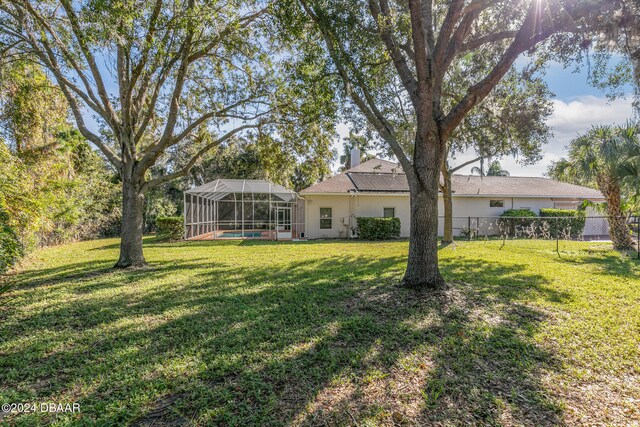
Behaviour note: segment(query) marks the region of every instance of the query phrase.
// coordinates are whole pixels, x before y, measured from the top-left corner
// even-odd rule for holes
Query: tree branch
[[[443,134],[447,137],[455,129],[469,111],[486,97],[507,72],[519,55],[552,35],[569,27],[575,27],[575,21],[595,10],[593,5],[576,8],[573,16],[565,9],[558,22],[553,21],[548,24],[546,29],[539,22],[539,3],[534,1],[531,5],[526,17],[520,29],[514,39],[493,68],[483,79],[468,89],[466,95],[456,104],[442,121],[441,126]]]
[[[71,25],[71,28],[78,42],[94,80],[98,90],[98,92],[103,104],[103,108],[107,111],[114,126],[120,126],[117,116],[111,104],[100,72],[98,68],[94,57],[86,43],[85,36],[82,31],[77,17],[69,0],[60,0]]]
[[[462,53],[474,50],[486,44],[513,38],[517,35],[517,31],[503,31],[479,37],[463,44],[458,51],[458,53]]]
[[[449,173],[452,174],[461,169],[476,162],[481,160],[484,156],[480,156],[468,161],[467,161],[448,170]]]
[[[229,23],[217,36],[203,47],[192,53],[188,59],[190,62],[194,62],[207,54],[225,38],[235,31],[248,27],[252,23],[267,12],[267,8],[259,10],[258,12],[246,16],[234,22]]]
[[[393,24],[388,4],[386,0],[379,0],[381,5],[376,4],[376,0],[369,0],[369,6],[371,13],[377,24],[379,34],[386,46],[393,61],[395,67],[405,88],[413,100],[417,94],[417,83],[413,74],[407,63],[405,58],[400,51],[391,31]]]
[[[257,128],[260,124],[253,124],[249,125],[243,125],[228,132],[221,137],[204,146],[192,157],[185,167],[175,172],[151,180],[144,183],[141,190],[144,192],[148,190],[164,183],[180,177],[186,174],[205,153],[214,147],[221,144],[236,134],[244,130],[251,128]]]
[[[380,135],[391,147],[403,168],[408,179],[415,180],[415,171],[411,163],[408,159],[397,139],[393,127],[386,119],[376,106],[373,98],[369,93],[362,81],[355,82],[364,95],[364,100],[354,89],[354,84],[343,64],[343,60],[348,61],[347,57],[339,44],[332,36],[319,17],[309,6],[304,0],[300,0],[301,5],[305,11],[316,24],[322,36],[328,51],[344,84],[346,94],[351,98],[358,108]],[[341,49],[340,54],[336,49],[337,46]]]

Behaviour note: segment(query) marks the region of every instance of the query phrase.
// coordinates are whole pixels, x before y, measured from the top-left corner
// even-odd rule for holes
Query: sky
[[[632,100],[630,95],[626,99],[608,100],[604,92],[589,85],[585,68],[575,74],[573,68],[566,69],[560,64],[555,63],[550,65],[545,77],[551,91],[555,96],[552,100],[553,112],[547,121],[553,134],[548,144],[543,147],[543,160],[533,165],[521,166],[514,157],[504,157],[499,160],[503,169],[509,171],[512,176],[544,176],[548,166],[552,161],[557,160],[564,156],[566,152],[566,147],[575,136],[589,129],[592,125],[622,123],[632,116]],[[337,129],[340,137],[334,144],[339,153],[342,149],[341,139],[348,134],[348,125],[339,125]],[[462,163],[475,157],[474,152],[467,152],[456,156],[453,165]],[[457,172],[461,174],[468,174],[474,164]]]

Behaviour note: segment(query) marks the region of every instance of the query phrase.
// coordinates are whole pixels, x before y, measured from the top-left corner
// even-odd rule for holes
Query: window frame
[[[319,207],[319,226],[320,230],[331,230],[333,227],[333,211],[332,207]],[[329,217],[323,217],[322,210],[324,209],[328,209],[329,211]],[[327,220],[329,223],[329,227],[323,226],[323,222],[327,223],[326,222]]]
[[[503,199],[490,199],[489,207],[492,208],[504,208],[505,202],[505,200]],[[498,206],[494,206],[494,202],[498,202],[501,204]]]

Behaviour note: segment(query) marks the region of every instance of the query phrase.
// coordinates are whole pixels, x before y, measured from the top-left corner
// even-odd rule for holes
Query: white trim
[[[548,195],[504,194],[459,194],[453,193],[451,197],[462,197],[485,198],[554,198],[577,199],[600,200],[604,200],[603,196],[595,197],[597,196],[571,195]],[[302,193],[299,197],[314,196],[348,196],[356,194],[359,196],[410,196],[410,193],[406,192],[385,193],[381,192],[343,192],[339,193]],[[439,197],[442,197],[442,193],[439,193]]]

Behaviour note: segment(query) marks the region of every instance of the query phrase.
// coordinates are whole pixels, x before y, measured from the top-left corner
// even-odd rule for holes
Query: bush
[[[534,217],[538,216],[534,212],[529,209],[509,209],[504,211],[501,217]]]
[[[383,217],[357,217],[357,226],[360,239],[371,240],[397,239],[400,235],[401,225],[399,218]]]
[[[539,216],[543,218],[546,217],[552,217],[548,220],[541,219],[541,223],[545,221],[548,225],[549,234],[551,238],[561,237],[560,238],[568,237],[575,238],[580,236],[583,232],[585,226],[586,218],[585,213],[577,210],[565,209],[544,208],[540,209]]]
[[[156,228],[158,233],[158,237],[162,239],[171,241],[182,240],[184,231],[183,224],[183,217],[156,217]]]
[[[513,218],[511,219],[499,220],[498,223],[501,230],[511,236],[515,235],[517,231],[522,231],[527,228],[533,232],[536,228],[531,226],[536,223],[535,219],[537,216],[534,212],[528,209],[509,209],[502,212],[501,218]],[[528,219],[530,217],[533,219]]]
[[[22,246],[15,231],[8,224],[8,216],[0,206],[0,274],[4,273],[18,261],[23,254]]]

